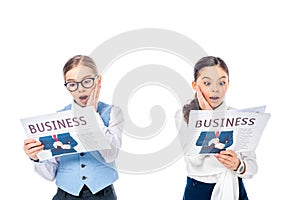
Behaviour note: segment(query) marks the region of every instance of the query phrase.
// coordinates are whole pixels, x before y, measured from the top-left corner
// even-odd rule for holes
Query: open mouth
[[[215,101],[221,99],[218,97],[210,97],[210,99]]]
[[[89,97],[86,95],[82,96],[80,96],[79,99],[81,100],[85,100]]]

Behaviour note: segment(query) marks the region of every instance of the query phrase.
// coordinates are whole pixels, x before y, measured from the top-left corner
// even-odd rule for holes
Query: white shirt
[[[245,179],[252,178],[257,172],[257,168],[256,156],[255,152],[245,152],[237,153],[238,158],[245,163],[246,171],[242,174],[238,174],[231,170],[230,171],[222,164],[212,155],[189,154],[189,147],[193,138],[192,134],[189,134],[188,126],[184,119],[182,110],[177,110],[175,117],[177,130],[178,130],[181,143],[183,148],[185,161],[186,163],[187,173],[189,177],[201,182],[208,183],[217,183],[223,181],[225,176],[233,178],[237,176]],[[226,109],[231,109],[225,105],[221,105],[217,110]],[[233,180],[236,182],[235,184],[237,184],[237,180]]]

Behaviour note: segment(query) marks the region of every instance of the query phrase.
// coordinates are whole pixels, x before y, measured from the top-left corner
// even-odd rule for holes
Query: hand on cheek
[[[212,108],[206,100],[201,90],[199,85],[194,86],[196,87],[197,97],[199,104],[200,108],[203,110],[212,110]]]
[[[87,102],[87,105],[85,106],[94,106],[95,110],[97,111],[98,100],[100,92],[101,84],[101,78],[100,76],[97,80],[97,81],[93,89],[92,89],[91,93]]]

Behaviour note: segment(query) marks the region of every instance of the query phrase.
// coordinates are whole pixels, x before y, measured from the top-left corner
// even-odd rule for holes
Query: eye
[[[67,85],[68,88],[76,87],[77,85],[78,84],[74,82],[71,82],[67,83]]]
[[[89,85],[93,84],[93,79],[89,78],[84,80],[83,81],[84,86],[85,85]]]
[[[225,81],[221,81],[220,83],[219,81],[219,85],[223,86],[227,83]]]
[[[202,83],[206,86],[212,85],[211,84],[211,83],[207,81],[206,81]]]
[[[93,81],[90,79],[85,79],[84,81],[83,79],[83,84],[89,84]]]

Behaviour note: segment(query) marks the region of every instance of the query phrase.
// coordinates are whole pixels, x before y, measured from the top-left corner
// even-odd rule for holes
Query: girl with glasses
[[[91,57],[80,55],[76,55],[68,60],[64,66],[63,71],[65,86],[73,98],[73,102],[65,107],[61,111],[69,110],[78,107],[93,106],[99,115],[99,123],[106,137],[110,144],[111,149],[107,149],[82,153],[69,154],[43,161],[39,161],[37,154],[44,149],[44,145],[39,141],[32,139],[26,139],[24,142],[24,151],[34,163],[34,168],[37,173],[48,180],[56,180],[56,184],[58,188],[53,200],[89,199],[110,200],[117,199],[113,185],[118,178],[118,173],[115,166],[115,160],[121,147],[123,120],[122,112],[119,107],[107,104],[98,100],[101,86],[101,77],[98,73],[96,65]]]

